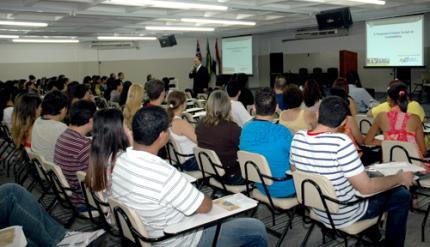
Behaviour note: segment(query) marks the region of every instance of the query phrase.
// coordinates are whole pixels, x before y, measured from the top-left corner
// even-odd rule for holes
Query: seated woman
[[[357,113],[357,107],[356,103],[353,99],[349,94],[349,86],[347,80],[343,78],[339,78],[335,80],[332,86],[333,87],[339,87],[344,89],[348,97],[349,104],[349,108],[352,116],[355,116]]]
[[[312,79],[310,79],[305,82],[303,90],[303,102],[301,106],[302,109],[308,110],[315,113],[318,111],[319,107],[322,97],[322,93],[320,89],[319,85],[317,81]]]
[[[102,192],[103,197],[102,200],[106,200],[111,194],[111,175],[117,157],[131,145],[132,141],[131,133],[125,125],[124,126],[122,113],[117,109],[109,108],[98,111],[94,114],[93,121],[93,127],[91,149],[89,161],[89,165],[85,181],[86,186],[93,192]],[[110,216],[106,218],[111,221]]]
[[[144,98],[144,89],[142,85],[136,83],[131,85],[128,91],[126,102],[124,108],[123,115],[124,113],[124,121],[127,127],[131,130],[131,126],[133,117],[135,114],[142,106]]]
[[[0,89],[0,122],[4,122],[9,129],[11,129],[12,119],[13,109],[14,111],[15,98],[18,93],[18,88],[12,85],[8,84],[4,87],[5,88]]]
[[[40,116],[41,112],[41,99],[37,94],[33,93],[25,93],[17,98],[15,106],[12,117],[12,123],[11,134],[17,148],[21,148],[21,146],[27,147],[31,147],[31,140],[32,128],[35,121]]]
[[[178,91],[172,91],[167,98],[167,111],[171,123],[171,127],[169,128],[170,136],[180,147],[182,150],[182,154],[188,155],[189,154],[193,154],[193,148],[197,146],[197,139],[194,127],[187,121],[182,119],[181,116],[186,107],[186,96],[184,92]],[[194,156],[191,157],[179,157],[183,162],[182,168],[187,171],[198,170],[198,165]]]
[[[316,116],[313,112],[306,110],[300,108],[303,101],[303,95],[300,89],[295,85],[293,84],[288,86],[284,92],[284,105],[286,106],[286,110],[282,111],[279,118],[279,123],[287,127],[293,134],[302,129],[306,129],[308,130],[313,129],[316,125]]]
[[[198,147],[214,150],[219,157],[225,171],[225,174],[223,178],[224,183],[232,185],[240,185],[245,183],[245,182],[241,175],[240,167],[237,161],[237,152],[239,149],[239,141],[241,132],[241,128],[236,123],[231,120],[231,105],[229,97],[225,91],[216,90],[209,96],[206,107],[207,112],[205,117],[200,121],[196,128],[197,141]]]
[[[72,104],[80,100],[93,101],[94,101],[94,97],[91,90],[89,86],[85,84],[79,84],[78,86],[77,84],[74,90],[74,98],[73,96]]]
[[[114,80],[112,83],[112,89],[110,93],[110,97],[109,100],[113,102],[120,103],[121,93],[123,89],[122,82],[119,80]]]
[[[364,140],[365,144],[373,144],[380,145],[382,141],[373,139],[379,131],[382,131],[384,135],[384,140],[393,140],[414,143],[422,156],[426,152],[425,147],[423,129],[420,118],[416,115],[407,112],[408,101],[407,94],[407,86],[400,82],[391,85],[388,91],[387,101],[392,109],[388,112],[382,112],[375,118],[371,128],[369,130],[367,135]]]

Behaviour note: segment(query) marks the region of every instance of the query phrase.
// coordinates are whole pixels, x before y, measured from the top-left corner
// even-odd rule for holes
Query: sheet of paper
[[[25,247],[27,244],[27,242],[21,226],[12,226],[0,230],[0,247]]]
[[[426,170],[422,167],[414,164],[410,164],[406,162],[388,162],[390,163],[377,164],[369,166],[368,169],[370,171],[376,171],[381,173],[385,176],[394,175],[400,170],[414,172],[421,172]]]

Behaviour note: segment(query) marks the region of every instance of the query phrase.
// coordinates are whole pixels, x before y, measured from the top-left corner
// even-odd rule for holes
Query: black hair
[[[0,121],[4,120],[3,119],[3,111],[7,106],[8,101],[12,101],[14,104],[15,100],[15,99],[19,92],[18,88],[10,84],[7,84],[5,87],[0,90]]]
[[[228,92],[229,97],[233,97],[237,96],[240,91],[241,91],[241,87],[237,81],[238,80],[232,80],[227,84],[226,88],[227,94]]]
[[[167,92],[169,89],[170,79],[167,77],[163,77],[162,80],[165,86],[165,91]]]
[[[267,87],[260,89],[256,92],[255,101],[256,114],[262,116],[267,116],[272,115],[275,113],[276,109],[276,105],[277,105],[275,93],[271,88]]]
[[[391,85],[388,90],[388,95],[399,107],[402,112],[407,112],[408,100],[407,89],[407,85],[401,82],[396,82],[392,84]]]
[[[312,106],[322,98],[322,94],[318,83],[316,80],[312,79],[309,79],[305,82],[303,90],[303,96],[304,102],[307,107],[311,107]]]
[[[31,81],[36,79],[37,78],[33,75],[29,75],[29,80]]]
[[[331,88],[330,89],[329,91],[331,96],[337,96],[341,98],[345,101],[348,106],[348,114],[346,115],[350,116],[352,115],[350,111],[349,104],[350,102],[348,96],[343,87],[336,86]]]
[[[72,105],[70,111],[70,124],[76,126],[81,126],[87,124],[93,116],[96,111],[96,107],[95,103],[83,100],[79,100]]]
[[[85,84],[79,84],[75,86],[74,91],[74,95],[73,95],[75,98],[82,99],[89,90],[89,86]]]
[[[343,98],[336,96],[328,96],[322,100],[320,105],[319,112],[318,123],[331,128],[336,128],[340,126],[347,116],[349,112],[349,108],[346,102]]]
[[[149,99],[152,100],[158,99],[163,91],[165,90],[165,86],[163,82],[159,80],[155,79],[152,79],[145,84],[145,92],[146,92]]]
[[[160,133],[167,130],[169,126],[169,121],[167,113],[163,108],[156,106],[151,106],[147,107],[144,107],[137,111],[133,118],[132,125],[133,138],[135,142],[142,145],[149,146],[153,144],[157,139]]]
[[[298,86],[294,84],[291,84],[287,86],[283,94],[283,100],[286,107],[286,109],[291,109],[295,108],[300,107],[303,101],[303,95],[302,91],[298,88]]]
[[[90,84],[92,80],[93,79],[89,76],[85,76],[83,79],[83,84]]]
[[[73,97],[77,97],[75,96],[76,94],[76,88],[79,84],[80,86],[79,82],[75,81],[71,81],[73,82],[70,82],[67,86],[66,92],[68,97],[70,101]]]
[[[119,103],[121,106],[125,104],[126,102],[129,89],[132,84],[130,81],[125,81],[123,84],[123,88],[120,96],[120,100]]]
[[[57,90],[54,90],[45,95],[43,99],[42,104],[42,111],[41,115],[56,115],[60,114],[60,113],[63,108],[67,108],[69,104],[68,101],[68,97],[63,93]]]

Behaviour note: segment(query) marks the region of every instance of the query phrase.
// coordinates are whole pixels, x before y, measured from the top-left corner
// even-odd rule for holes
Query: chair
[[[108,101],[108,107],[113,108],[115,108],[121,110],[121,105],[120,107],[119,103],[111,101]]]
[[[288,230],[292,225],[296,207],[298,202],[296,197],[290,198],[272,198],[268,190],[268,186],[272,185],[274,182],[285,181],[293,178],[290,176],[286,176],[282,178],[277,178],[273,177],[269,166],[264,156],[254,153],[243,151],[238,151],[238,158],[241,169],[242,176],[247,182],[247,193],[253,198],[265,204],[272,213],[272,217],[273,225],[275,225],[275,215],[286,213],[289,219],[283,231],[280,233],[269,228],[268,231],[278,237],[279,239],[276,246],[281,246],[283,240],[287,234]],[[262,184],[266,194],[261,193],[258,189],[250,190],[248,186],[249,182],[253,182]]]
[[[418,158],[422,156],[418,152],[418,151],[415,145],[411,143],[407,142],[395,141],[387,140],[382,142],[383,162],[401,161],[405,161],[411,163],[411,164],[422,165],[422,163],[430,163],[430,160]],[[430,213],[430,202],[425,210],[419,209],[414,209],[425,214],[421,226],[421,239],[423,243],[425,240],[425,229],[426,223]],[[417,180],[418,188],[429,192],[430,188],[430,178],[426,178]],[[430,197],[430,193],[427,193],[418,191],[414,191],[415,194],[421,195],[426,197]]]
[[[200,170],[194,171],[184,171],[182,168],[183,163],[186,161],[185,158],[190,157],[194,157],[194,154],[184,154],[181,148],[177,143],[171,136],[170,139],[166,146],[167,150],[168,159],[170,164],[176,167],[181,171],[197,179],[197,180],[201,180],[203,177],[202,173]]]
[[[197,95],[197,99],[201,99],[206,100],[208,99],[208,95],[205,93],[198,93]]]
[[[238,193],[245,192],[247,189],[245,185],[228,185],[224,183],[222,178],[225,174],[225,171],[219,158],[217,154],[212,150],[198,147],[194,147],[194,152],[197,162],[202,173],[203,180],[209,179],[209,185],[216,190],[220,189],[227,193]]]
[[[371,219],[359,221],[345,227],[337,229],[334,224],[331,214],[339,211],[340,206],[350,206],[360,202],[365,199],[362,198],[352,202],[342,202],[338,200],[335,190],[329,179],[321,175],[314,173],[307,173],[295,170],[292,174],[294,181],[296,192],[298,202],[306,207],[311,209],[309,216],[303,216],[305,224],[310,222],[306,218],[311,218],[311,226],[308,231],[302,244],[303,247],[306,243],[315,225],[318,224],[322,229],[332,231],[338,236],[344,239],[345,246],[348,246],[347,236],[351,236],[357,238],[359,243],[362,239],[361,233],[365,230],[379,223],[382,218],[382,215]],[[312,209],[318,209],[326,212],[328,216],[330,224],[330,227],[326,227],[320,220],[319,216],[314,213]],[[323,243],[325,241],[323,233]]]
[[[200,108],[205,108],[207,100],[203,99],[197,99],[195,102],[196,106]]]
[[[104,109],[108,107],[108,104],[105,98],[101,96],[98,96],[94,97],[94,100],[96,105],[98,109]]]
[[[255,116],[254,108],[253,105],[249,105],[245,108],[247,108],[247,110],[251,116]]]
[[[357,124],[361,133],[361,134],[366,135],[371,127],[373,122],[373,118],[366,116],[368,115],[360,114],[356,114],[355,117]]]
[[[198,123],[194,120],[194,119],[192,114],[187,112],[183,112],[182,114],[182,118],[186,120],[188,122],[194,126]]]

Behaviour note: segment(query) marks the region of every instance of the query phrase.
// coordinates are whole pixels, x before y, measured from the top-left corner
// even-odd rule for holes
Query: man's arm
[[[353,187],[357,190],[363,195],[367,195],[380,192],[385,191],[395,186],[399,185],[403,185],[408,186],[412,185],[414,176],[411,172],[406,172],[400,171],[395,175],[381,177],[369,178],[366,172],[362,172],[357,175],[348,178]]]
[[[204,199],[199,207],[196,211],[196,213],[208,213],[212,208],[213,203],[211,199],[205,195],[204,198]]]

